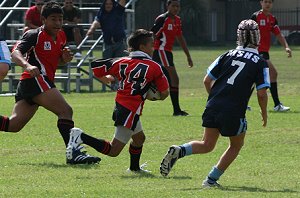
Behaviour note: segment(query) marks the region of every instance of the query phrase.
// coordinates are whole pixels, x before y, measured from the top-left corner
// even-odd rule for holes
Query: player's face
[[[145,52],[147,54],[152,57],[153,53],[153,49],[154,51],[153,46],[153,39],[151,38],[149,38],[148,43],[147,41],[146,45],[141,45],[140,50],[141,48],[141,51]]]
[[[273,0],[262,0],[264,1],[260,1],[263,11],[265,11],[270,12],[272,8],[273,2]]]
[[[180,9],[180,3],[177,1],[172,1],[168,6],[168,12],[172,15],[177,15],[179,13]]]
[[[72,9],[73,5],[73,0],[65,0],[64,3],[64,7],[67,9]]]
[[[105,3],[105,9],[108,13],[109,12],[112,10],[113,6],[113,2],[111,0],[107,0]]]
[[[63,20],[63,14],[53,13],[54,14],[50,14],[47,18],[43,18],[44,26],[47,33],[52,36],[56,36],[56,35],[61,28],[62,28]]]
[[[42,8],[43,4],[44,6],[44,1],[42,0],[36,0],[36,4],[35,4],[37,8],[38,11],[40,12]]]

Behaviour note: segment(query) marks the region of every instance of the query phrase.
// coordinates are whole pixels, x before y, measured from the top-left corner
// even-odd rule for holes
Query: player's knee
[[[116,157],[120,154],[121,150],[117,150],[112,147],[110,152],[109,152],[108,156],[112,157]]]
[[[73,115],[73,110],[71,106],[67,104],[63,107],[65,108],[62,108],[60,113],[59,114],[60,117],[72,117]]]
[[[215,146],[215,143],[209,142],[204,142],[205,147],[204,148],[204,152],[207,153],[208,153],[214,150]]]
[[[146,137],[144,133],[142,132],[141,132],[137,134],[133,137],[132,136],[133,144],[133,145],[138,146],[138,147],[143,145],[146,139]]]

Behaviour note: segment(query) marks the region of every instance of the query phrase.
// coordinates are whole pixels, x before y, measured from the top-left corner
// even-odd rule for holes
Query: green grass
[[[147,162],[152,174],[145,176],[132,175],[125,172],[129,164],[128,145],[117,158],[112,158],[101,155],[89,147],[86,148],[90,154],[101,156],[102,160],[99,165],[85,166],[86,165],[71,166],[65,165],[65,151],[62,140],[56,127],[57,118],[41,107],[37,113],[21,132],[16,134],[0,133],[1,144],[0,155],[0,197],[170,197],[289,197],[300,197],[300,131],[299,115],[300,111],[300,86],[299,77],[300,47],[293,48],[293,59],[287,59],[282,48],[274,47],[271,52],[271,57],[279,72],[279,90],[281,99],[287,106],[291,106],[291,111],[286,113],[272,113],[273,101],[269,96],[269,120],[267,128],[261,127],[261,120],[257,100],[254,93],[250,101],[253,111],[247,112],[248,128],[245,145],[238,157],[221,178],[220,182],[225,189],[200,189],[202,181],[228,145],[228,140],[221,137],[214,151],[208,154],[190,156],[179,160],[167,179],[160,176],[159,171],[160,161],[171,144],[180,144],[193,140],[202,138],[203,130],[201,126],[201,117],[207,97],[202,81],[207,67],[219,54],[229,48],[195,48],[190,51],[195,64],[194,68],[187,68],[186,59],[182,51],[175,51],[175,62],[180,78],[180,101],[182,108],[190,113],[190,117],[173,117],[170,99],[160,102],[146,102],[141,120],[147,138],[144,147],[141,162]],[[98,93],[64,94],[65,98],[72,105],[74,112],[74,118],[76,125],[91,135],[101,138],[111,140],[114,130],[111,116],[114,104],[114,93]],[[0,115],[10,115],[14,102],[14,97],[0,97]]]

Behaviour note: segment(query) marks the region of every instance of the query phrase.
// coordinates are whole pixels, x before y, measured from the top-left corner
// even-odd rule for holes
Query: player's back
[[[269,83],[268,68],[266,62],[258,54],[257,50],[250,48],[243,48],[241,47],[234,50],[231,50],[218,58],[209,68],[209,73],[212,78],[216,80],[211,90],[208,100],[207,106],[218,110],[229,111],[233,113],[240,114],[244,114],[246,110],[248,101],[251,95],[254,82],[257,88],[266,84]]]

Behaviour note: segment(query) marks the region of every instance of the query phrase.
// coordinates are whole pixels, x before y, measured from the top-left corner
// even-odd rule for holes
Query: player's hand
[[[189,57],[191,56],[187,57],[188,64],[190,68],[193,67],[193,62],[191,57]]]
[[[37,66],[28,65],[25,69],[25,71],[29,72],[31,77],[36,77],[40,76],[40,72]]]
[[[285,48],[286,53],[288,54],[288,58],[292,57],[292,52],[290,48],[288,47],[289,48]]]
[[[62,52],[62,61],[66,63],[70,62],[73,58],[73,55],[71,51],[68,47],[65,47]]]

